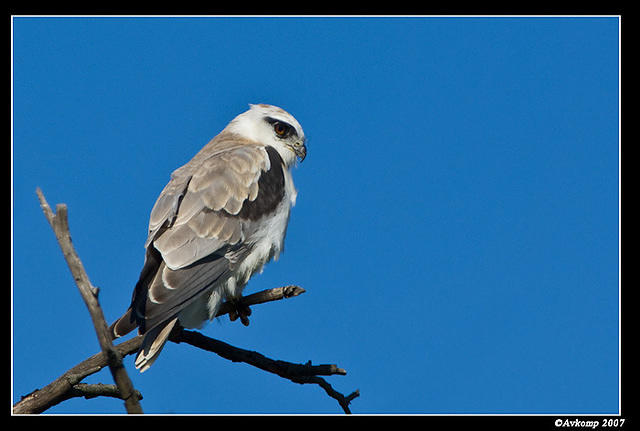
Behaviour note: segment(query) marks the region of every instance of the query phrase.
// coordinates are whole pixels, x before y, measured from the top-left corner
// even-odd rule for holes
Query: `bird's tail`
[[[165,344],[169,336],[177,321],[177,317],[174,318],[166,322],[155,327],[146,333],[141,347],[136,357],[135,364],[136,368],[141,372],[146,371],[153,363],[157,358]]]

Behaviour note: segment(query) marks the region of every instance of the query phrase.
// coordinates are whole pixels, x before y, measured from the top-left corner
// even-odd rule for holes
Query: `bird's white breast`
[[[283,171],[285,178],[285,195],[282,201],[276,208],[273,214],[265,216],[264,225],[249,237],[245,239],[245,243],[252,244],[252,250],[239,266],[235,275],[235,288],[233,292],[228,292],[232,296],[240,296],[241,290],[255,272],[261,272],[265,264],[273,258],[277,260],[283,248],[291,207],[295,204],[297,193],[295,189],[290,171],[286,167]]]
[[[276,208],[274,212],[264,217],[263,226],[245,239],[245,244],[251,245],[251,250],[234,271],[232,275],[219,284],[211,288],[210,293],[202,296],[180,313],[179,318],[182,325],[187,328],[200,328],[206,321],[214,318],[223,300],[240,297],[245,286],[253,274],[261,272],[265,264],[273,258],[277,259],[282,251],[291,207],[295,204],[297,193],[295,189],[290,171],[286,167],[283,171],[285,178],[285,195],[282,201]]]

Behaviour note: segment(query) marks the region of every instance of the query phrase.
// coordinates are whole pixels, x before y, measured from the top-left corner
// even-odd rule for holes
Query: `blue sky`
[[[250,282],[245,293],[296,283],[308,291],[295,299],[254,307],[249,328],[223,318],[204,327],[204,334],[270,357],[295,362],[336,363],[349,374],[327,378],[336,390],[346,394],[360,388],[361,396],[352,402],[353,413],[436,413],[613,414],[619,411],[619,23],[618,17],[457,17],[49,18],[17,17],[13,18],[13,400],[49,382],[99,349],[91,322],[34,192],[39,185],[50,203],[67,203],[72,239],[93,284],[101,288],[100,300],[109,323],[125,311],[142,265],[149,211],[172,171],[182,165],[250,103],[273,103],[298,118],[308,138],[308,157],[293,173],[299,196],[291,217],[284,254]],[[295,384],[244,364],[235,364],[187,345],[169,343],[156,363],[143,375],[134,370],[132,355],[124,360],[147,413],[341,413],[340,407],[317,386]],[[110,399],[78,400],[63,402],[48,413],[124,413],[122,401]],[[112,383],[107,369],[86,381]]]

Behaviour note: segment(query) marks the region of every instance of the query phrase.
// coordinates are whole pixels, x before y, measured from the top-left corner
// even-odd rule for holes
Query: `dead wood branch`
[[[318,376],[345,375],[346,371],[334,365],[323,365],[299,364],[270,359],[259,353],[237,348],[226,343],[205,336],[197,332],[179,329],[170,340],[177,343],[182,342],[209,351],[234,362],[243,362],[300,384],[316,384],[324,389],[329,396],[336,399],[346,413],[350,413],[349,403],[360,394],[357,390],[346,397],[332,388],[330,384]],[[40,413],[57,404],[76,395],[74,386],[88,376],[98,372],[107,365],[107,358],[101,351],[75,366],[47,386],[26,396],[14,406],[14,413]],[[261,291],[243,298],[240,304],[248,306],[279,300],[300,295],[305,290],[297,286],[287,286]],[[137,336],[114,346],[122,357],[136,353],[141,345],[143,336]],[[220,308],[217,317],[223,316],[233,309],[237,304],[225,303]]]
[[[142,409],[134,390],[133,385],[122,363],[122,357],[113,346],[108,327],[98,300],[98,290],[91,283],[72,243],[68,224],[66,204],[57,204],[56,213],[54,214],[41,191],[38,187],[37,192],[41,207],[54,232],[75,282],[89,311],[102,352],[108,357],[108,364],[113,378],[124,400],[125,406],[128,413],[142,413]]]
[[[61,402],[74,397],[92,398],[98,396],[108,396],[124,399],[125,403],[134,401],[139,406],[138,400],[143,396],[134,389],[122,364],[122,358],[138,351],[144,338],[140,335],[114,346],[97,299],[98,290],[92,286],[71,243],[66,214],[66,206],[60,205],[56,206],[57,214],[53,214],[39,188],[37,191],[43,211],[54,231],[74,278],[89,309],[103,350],[70,369],[48,385],[25,396],[13,406],[13,414],[27,414],[40,413]],[[234,362],[243,362],[300,384],[316,384],[323,388],[329,396],[337,400],[345,413],[350,414],[349,403],[360,394],[358,390],[346,396],[334,390],[327,381],[318,376],[345,375],[346,371],[334,365],[311,365],[311,361],[305,364],[297,364],[268,358],[259,353],[234,347],[226,343],[205,336],[197,332],[176,328],[170,337],[171,341],[178,343],[183,342],[211,352]],[[222,304],[216,317],[232,313],[240,306],[250,306],[297,296],[305,292],[302,287],[291,285],[262,291],[242,298],[239,302]],[[117,386],[103,384],[91,385],[79,383],[85,378],[109,365]],[[122,371],[131,386],[129,390],[122,391],[116,377]],[[108,343],[105,344],[105,333]]]
[[[123,399],[122,394],[116,385],[104,384],[99,383],[97,384],[90,384],[80,383],[73,386],[71,390],[66,393],[67,398],[78,397],[83,397],[87,399],[95,398],[101,396]],[[143,398],[141,393],[134,389],[135,395],[139,400]]]
[[[13,412],[17,414],[40,413],[72,397],[73,388],[85,378],[98,372],[108,365],[107,355],[101,352],[94,355],[70,369],[58,378],[43,388],[36,390],[25,396],[14,406]],[[243,298],[240,302],[245,306],[250,306],[267,302],[280,300],[297,296],[305,292],[303,288],[291,285],[258,292]],[[114,346],[121,358],[133,354],[139,350],[143,337],[138,336]],[[222,316],[233,310],[236,305],[225,302],[220,308],[216,317]]]
[[[319,376],[346,375],[346,371],[332,364],[312,365],[310,361],[305,364],[299,364],[270,359],[257,352],[238,348],[218,340],[207,337],[198,332],[180,328],[171,334],[170,340],[177,343],[184,342],[201,349],[215,353],[224,358],[236,362],[243,362],[268,372],[276,374],[293,382],[301,384],[316,384],[323,388],[328,395],[337,400],[345,413],[350,414],[349,403],[355,398],[359,396],[359,389],[346,396],[334,390],[328,382]]]
[[[58,378],[44,387],[36,390],[25,396],[13,406],[13,414],[36,414],[41,413],[58,404],[72,397],[68,394],[73,391],[74,386],[78,384],[85,378],[93,374],[98,372],[108,365],[108,358],[103,352],[99,352],[70,369]],[[123,357],[137,352],[141,345],[142,337],[139,336],[121,343],[115,346],[119,354]]]

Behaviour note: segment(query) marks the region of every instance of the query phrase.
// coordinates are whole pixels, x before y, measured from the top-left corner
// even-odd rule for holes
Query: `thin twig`
[[[350,402],[355,398],[357,398],[360,394],[359,390],[357,389],[346,397],[341,393],[337,391],[323,378],[315,376],[305,376],[297,378],[292,378],[291,380],[296,383],[303,384],[316,384],[323,388],[328,395],[333,398],[336,399],[346,414],[351,414],[349,406]]]
[[[54,214],[47,202],[41,190],[37,188],[37,193],[42,209],[54,232],[71,273],[91,316],[101,349],[107,355],[110,370],[115,382],[123,397],[127,413],[142,413],[142,409],[134,390],[133,385],[122,363],[122,357],[114,347],[112,343],[110,334],[101,308],[98,301],[98,289],[93,287],[72,244],[68,224],[66,204],[57,204],[56,213]]]

